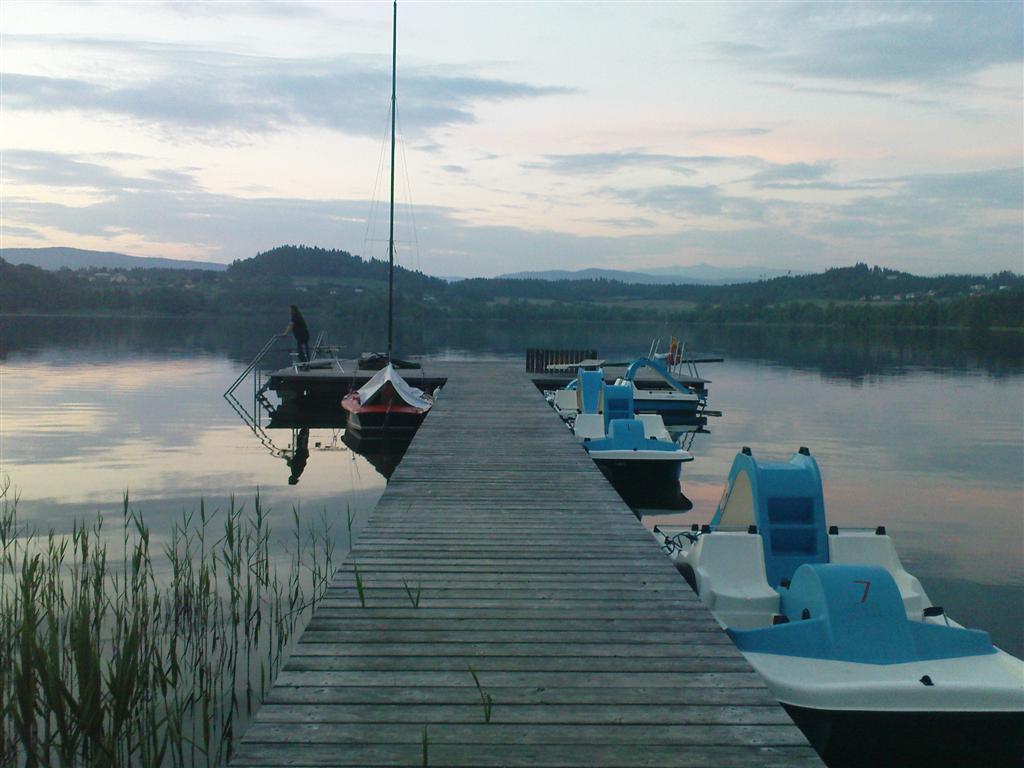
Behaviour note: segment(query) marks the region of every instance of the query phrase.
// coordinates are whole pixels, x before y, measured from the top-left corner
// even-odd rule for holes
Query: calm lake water
[[[646,352],[653,338],[682,333],[690,349],[722,354],[726,362],[702,366],[701,373],[712,380],[709,407],[725,412],[691,445],[696,460],[684,468],[684,487],[695,508],[683,518],[700,523],[710,519],[735,452],[747,444],[757,456],[781,458],[805,444],[822,466],[829,522],[843,526],[887,526],[908,569],[920,578],[932,599],[962,623],[989,630],[998,646],[1024,656],[1024,344],[1021,336],[943,332],[867,335],[804,329],[671,329],[663,326],[454,323],[431,329],[397,328],[403,352],[446,358],[521,359],[525,347],[593,347],[609,358]],[[44,529],[70,530],[75,520],[102,514],[119,521],[123,493],[144,513],[157,541],[180,515],[204,499],[208,508],[225,508],[232,496],[249,505],[257,491],[272,510],[282,540],[289,534],[293,506],[309,517],[325,514],[334,520],[339,547],[347,547],[346,510],[356,512],[356,530],[383,490],[385,479],[330,429],[313,429],[309,436],[310,456],[297,484],[288,484],[292,469],[275,448],[286,449],[294,438],[291,430],[269,430],[270,444],[261,443],[221,396],[271,334],[288,322],[284,313],[272,323],[104,319],[0,318],[0,476],[7,476],[20,495],[19,513]],[[374,339],[344,337],[339,330],[329,336],[355,353],[373,346]],[[282,366],[288,359],[283,349],[266,367]]]

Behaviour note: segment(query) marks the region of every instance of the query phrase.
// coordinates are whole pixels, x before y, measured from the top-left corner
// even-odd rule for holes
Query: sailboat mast
[[[387,356],[389,362],[391,358],[393,333],[393,284],[394,262],[394,211],[395,189],[396,103],[397,26],[397,0],[393,1],[393,11],[392,92],[391,101],[391,152],[390,175],[389,254],[388,309],[388,325]]]

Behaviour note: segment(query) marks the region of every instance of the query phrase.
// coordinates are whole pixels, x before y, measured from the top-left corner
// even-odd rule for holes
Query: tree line
[[[1013,273],[924,277],[861,263],[810,275],[790,276],[734,285],[640,285],[609,280],[555,281],[481,278],[452,282],[396,266],[395,285],[396,313],[405,318],[426,323],[433,319],[561,320],[592,321],[668,320],[681,322],[801,324],[805,325],[1024,328],[1024,278]],[[225,272],[157,269],[47,271],[27,265],[12,265],[0,259],[0,313],[53,313],[208,315],[242,315],[266,312],[279,313],[291,302],[311,311],[368,322],[385,320],[388,265],[384,261],[363,259],[345,251],[299,246],[283,246],[231,264]]]

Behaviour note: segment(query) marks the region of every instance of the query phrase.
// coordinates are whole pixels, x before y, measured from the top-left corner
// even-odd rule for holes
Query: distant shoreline
[[[57,319],[135,319],[212,321],[216,320],[266,317],[266,313],[254,312],[245,314],[231,313],[198,313],[186,315],[170,313],[106,313],[74,312],[0,312],[0,320],[18,318]],[[858,326],[848,323],[815,323],[801,322],[685,320],[686,325],[713,327],[852,329]],[[890,330],[979,331],[1024,334],[1024,328],[1008,326],[974,327],[966,325],[877,324],[865,325],[864,330],[885,329]],[[620,325],[647,325],[679,322],[671,317],[658,316],[650,319],[632,318],[619,318],[614,321]],[[498,317],[451,317],[440,318],[442,322],[487,323],[506,323],[508,318]],[[598,319],[555,318],[545,317],[543,322],[570,325],[591,325],[608,321]]]

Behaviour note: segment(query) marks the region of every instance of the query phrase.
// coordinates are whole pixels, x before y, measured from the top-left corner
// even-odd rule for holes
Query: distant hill
[[[614,321],[665,320],[674,323],[764,323],[847,326],[1012,328],[1024,330],[1024,277],[1008,272],[991,275],[946,275],[924,277],[861,263],[813,274],[789,275],[736,284],[641,284],[594,277],[558,280],[473,278],[451,283],[397,266],[394,283],[396,315],[423,328],[447,320],[554,321],[612,317]],[[233,263],[226,271],[169,269],[91,270],[48,270],[28,264],[12,264],[0,257],[0,314],[60,313],[147,314],[240,316],[299,302],[307,316],[339,318],[363,328],[385,327],[388,289],[388,264],[381,260],[366,260],[345,251],[299,246],[282,246]]]
[[[281,280],[299,277],[334,278],[352,278],[385,282],[388,278],[388,262],[375,259],[367,260],[343,250],[297,245],[285,245],[260,253],[253,257],[234,261],[227,269],[228,276],[232,278],[254,280]],[[442,279],[434,277],[396,265],[395,274],[405,287],[444,286],[448,284]]]
[[[685,284],[718,285],[735,284],[804,273],[786,270],[745,267],[731,268],[700,264],[691,266],[652,268],[642,272],[593,268],[573,271],[551,270],[513,273],[501,275],[497,279],[540,280],[554,281],[569,280],[616,280],[624,283],[650,285]]]
[[[500,275],[495,279],[536,280],[556,281],[609,280],[615,280],[620,282],[638,284],[665,284],[677,281],[670,278],[646,273],[609,269],[590,268],[576,271],[559,270],[527,271]]]
[[[74,270],[91,268],[100,269],[122,269],[145,268],[176,269],[192,269],[218,271],[226,271],[227,265],[211,262],[173,259],[156,257],[136,257],[114,252],[106,252],[63,247],[48,247],[46,248],[0,248],[0,257],[11,264],[25,264],[42,268],[51,271],[67,268]]]
[[[703,263],[689,266],[656,267],[644,271],[655,276],[673,278],[673,282],[691,282],[723,285],[765,280],[786,276],[797,276],[808,274],[804,271],[780,269],[773,269],[753,266],[739,267],[720,267]]]

